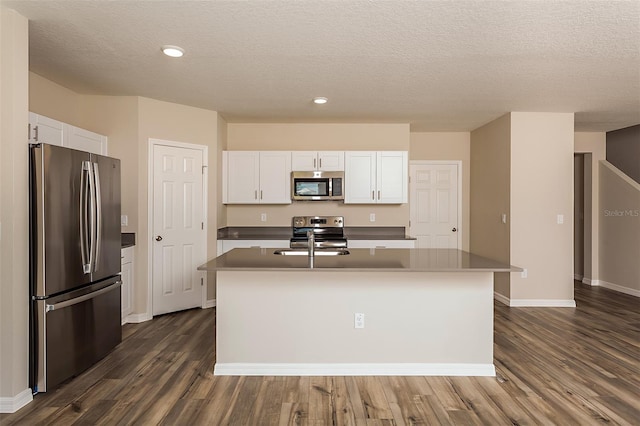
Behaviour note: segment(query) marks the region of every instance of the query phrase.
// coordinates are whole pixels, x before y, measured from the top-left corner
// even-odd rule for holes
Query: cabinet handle
[[[375,191],[372,191],[372,200],[375,200]]]
[[[258,200],[256,199],[258,199],[257,196],[257,190],[254,190],[254,199]]]
[[[320,157],[319,162],[319,167],[321,170],[322,166],[322,160]]]
[[[263,190],[260,190],[260,198],[262,201],[263,197]]]
[[[381,196],[381,192],[382,191],[378,190],[378,200],[380,200]]]
[[[39,128],[38,126],[34,126],[34,133],[35,133],[34,137],[34,141],[38,142],[39,136]]]
[[[317,161],[314,157],[313,162],[314,162],[314,166],[313,164],[314,169],[318,167],[316,167]]]

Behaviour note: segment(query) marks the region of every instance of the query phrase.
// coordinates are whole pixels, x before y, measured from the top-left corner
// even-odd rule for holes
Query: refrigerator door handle
[[[53,304],[45,304],[45,312],[48,312],[65,308],[85,301],[91,299],[115,289],[121,286],[123,281],[117,279],[113,284],[96,291],[81,296],[76,298]]]
[[[100,251],[102,243],[102,207],[100,177],[99,172],[98,163],[93,163],[94,174],[95,214],[96,212],[95,231],[96,238],[94,245],[94,264],[93,271],[98,271],[99,267]]]
[[[96,232],[96,215],[95,192],[95,182],[93,168],[91,162],[87,162],[89,169],[89,197],[88,201],[89,219],[89,270],[90,272],[94,270],[95,258]]]
[[[88,227],[89,217],[89,207],[88,200],[90,181],[87,177],[88,174],[90,179],[90,161],[82,161],[80,191],[80,203],[79,207],[80,211],[80,234],[81,256],[83,268],[83,273],[87,274],[91,272],[90,247],[90,227]]]

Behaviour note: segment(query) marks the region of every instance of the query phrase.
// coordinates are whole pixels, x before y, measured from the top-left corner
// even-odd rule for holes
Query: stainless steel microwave
[[[291,186],[292,200],[308,200],[312,201],[329,200],[344,200],[344,172],[304,171],[292,172],[291,179]]]

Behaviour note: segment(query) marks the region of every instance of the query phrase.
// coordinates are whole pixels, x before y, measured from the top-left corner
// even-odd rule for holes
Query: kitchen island
[[[349,249],[349,255],[323,256],[317,253],[311,265],[308,256],[274,255],[274,249],[249,248],[232,250],[203,265],[198,269],[216,273],[216,375],[450,375],[495,376],[493,361],[493,272],[516,272],[518,268],[458,250],[444,249]],[[357,314],[364,314],[364,318],[356,322]]]

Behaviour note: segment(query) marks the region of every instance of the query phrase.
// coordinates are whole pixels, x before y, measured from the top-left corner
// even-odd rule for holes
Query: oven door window
[[[300,180],[296,179],[294,183],[295,187],[295,192],[293,193],[297,196],[329,196],[329,188],[328,179],[308,179]]]

